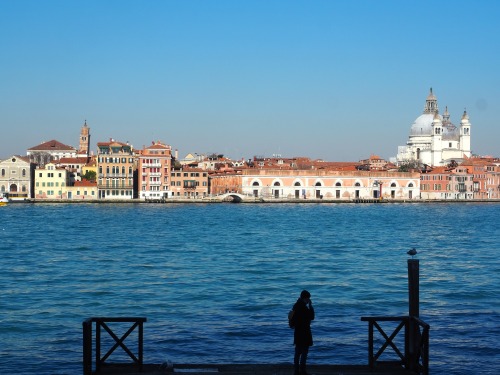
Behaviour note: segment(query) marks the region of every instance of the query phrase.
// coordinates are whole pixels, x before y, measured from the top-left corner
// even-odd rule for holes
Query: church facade
[[[447,165],[453,160],[458,163],[471,156],[471,125],[468,114],[464,110],[459,126],[455,126],[450,120],[450,116],[447,106],[442,116],[439,113],[437,98],[433,93],[431,88],[427,97],[423,113],[415,120],[410,129],[410,133],[406,146],[398,146],[398,153],[396,157],[396,162],[400,165],[406,162],[417,161],[424,165],[433,166],[442,166]]]

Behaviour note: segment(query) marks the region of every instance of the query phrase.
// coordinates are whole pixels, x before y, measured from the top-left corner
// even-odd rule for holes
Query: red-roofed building
[[[473,174],[469,172],[468,167],[463,166],[459,166],[455,168],[443,167],[434,167],[431,172],[421,174],[420,180],[421,199],[427,199],[442,200],[446,199],[459,200],[474,199],[473,186]]]
[[[98,194],[97,185],[97,181],[91,181],[84,179],[80,181],[75,181],[74,185],[67,188],[67,195],[68,199],[77,200],[88,200],[97,199]]]
[[[74,182],[81,180],[82,172],[82,168],[88,163],[89,159],[88,157],[77,157],[71,158],[63,157],[56,162],[56,166],[66,168],[70,174],[70,185],[73,185]]]
[[[56,162],[62,158],[73,158],[77,156],[76,148],[66,145],[56,140],[52,140],[50,141],[41,143],[40,145],[34,146],[27,150],[27,155],[30,161],[39,165],[42,169],[47,163],[55,161]]]

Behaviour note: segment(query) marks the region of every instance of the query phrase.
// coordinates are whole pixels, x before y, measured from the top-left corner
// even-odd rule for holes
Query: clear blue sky
[[[388,158],[397,154],[397,146],[406,143],[411,124],[421,114],[429,88],[433,87],[442,113],[448,105],[452,122],[458,124],[465,107],[472,123],[472,149],[475,154],[500,156],[500,1],[333,1],[254,0],[112,1],[50,1],[0,0],[0,157],[5,158],[15,154],[25,155],[27,149],[51,138],[76,147],[80,128],[86,119],[91,129],[93,151],[97,142],[114,138],[140,148],[158,139],[178,150],[181,157],[190,152],[205,153],[217,152],[235,158],[278,153],[286,157],[305,156],[333,161],[357,161],[373,153]]]

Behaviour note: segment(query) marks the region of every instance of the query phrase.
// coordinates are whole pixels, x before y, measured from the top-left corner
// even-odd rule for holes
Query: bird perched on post
[[[412,260],[417,253],[417,250],[414,248],[411,249],[406,253],[412,257]]]

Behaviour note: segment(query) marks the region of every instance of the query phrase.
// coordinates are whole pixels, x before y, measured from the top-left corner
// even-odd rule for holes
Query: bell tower
[[[471,157],[471,139],[470,141],[471,133],[471,124],[469,120],[469,116],[465,109],[460,123],[460,149],[464,156]]]
[[[437,99],[435,95],[433,93],[432,88],[430,88],[430,92],[426,100],[426,102],[423,113],[426,114],[434,114],[438,112],[438,108]]]
[[[84,156],[88,157],[89,155],[90,143],[90,128],[87,126],[86,119],[85,122],[81,129],[80,136],[79,145],[79,149],[78,154]]]
[[[433,166],[437,166],[441,164],[442,158],[442,144],[443,124],[441,120],[438,112],[436,110],[433,120],[432,124],[431,145],[431,162]]]

